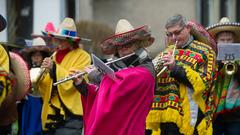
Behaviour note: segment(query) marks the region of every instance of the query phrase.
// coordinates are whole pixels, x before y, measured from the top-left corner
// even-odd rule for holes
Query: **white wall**
[[[0,13],[6,20],[7,18],[6,17],[6,13],[7,9],[6,8],[6,0],[0,0],[0,6],[1,4],[0,9]],[[5,31],[0,32],[0,41],[6,42],[7,40],[7,29],[3,30]]]
[[[96,21],[108,24],[115,29],[118,20],[122,18],[129,20],[131,24],[135,27],[141,26],[145,24],[149,25],[151,27],[152,33],[155,38],[155,43],[151,46],[149,48],[151,55],[154,56],[159,53],[159,51],[165,47],[165,30],[164,26],[168,18],[172,16],[177,13],[184,15],[188,19],[196,19],[196,5],[195,0],[93,0],[93,19]]]
[[[44,30],[45,26],[48,22],[52,22],[54,25],[56,29],[57,29],[59,25],[65,16],[65,0],[34,0],[34,5],[33,22],[33,33],[36,34],[41,34],[41,31]]]
[[[76,17],[75,21],[86,20],[92,20],[93,18],[93,11],[92,4],[92,0],[75,0],[76,4]]]

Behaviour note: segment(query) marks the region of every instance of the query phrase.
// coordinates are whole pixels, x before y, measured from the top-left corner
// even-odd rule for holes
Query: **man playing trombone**
[[[230,66],[234,66],[231,72],[227,67],[227,63],[223,63],[223,61],[219,61],[218,64],[218,74],[217,79],[215,85],[215,107],[216,105],[215,119],[213,123],[213,134],[216,135],[239,135],[240,133],[240,97],[240,71],[239,60],[233,62]],[[227,17],[223,17],[220,21],[220,22],[211,26],[207,27],[207,29],[212,36],[214,37],[217,43],[240,43],[240,23],[236,23],[230,22],[230,21]],[[234,69],[239,69],[235,72]],[[225,53],[223,52],[217,52],[220,53]]]
[[[41,66],[43,73],[42,77],[39,82],[39,86],[38,89],[43,99],[42,116],[42,126],[43,130],[46,134],[53,135],[81,134],[83,126],[83,120],[82,118],[83,112],[81,100],[81,96],[77,89],[73,86],[73,82],[69,81],[57,86],[51,85],[56,81],[69,75],[71,69],[79,70],[83,70],[86,66],[90,65],[90,56],[84,50],[80,49],[78,44],[81,39],[77,35],[76,27],[73,18],[65,18],[56,32],[46,34],[52,37],[53,43],[57,48],[55,53],[50,57],[44,59]]]
[[[134,29],[132,25],[125,19],[120,19],[117,25],[115,35],[108,38],[101,43],[101,46],[104,52],[110,54],[114,54],[116,58],[121,58],[135,52],[135,54],[123,59],[119,61],[113,62],[110,66],[115,72],[115,78],[111,78],[107,75],[102,75],[101,78],[99,86],[86,83],[82,77],[75,79],[75,85],[83,95],[82,97],[84,109],[84,135],[145,135],[145,120],[150,109],[153,97],[155,85],[155,73],[153,65],[147,51],[143,48],[151,45],[154,39],[151,36],[148,26],[144,26]],[[92,81],[91,78],[96,78],[96,76],[92,77],[92,68],[86,68],[87,72],[89,72],[89,81]]]
[[[212,130],[211,127],[211,111],[208,104],[209,98],[208,98],[212,84],[215,61],[215,53],[213,48],[214,42],[210,42],[210,37],[206,31],[199,25],[193,22],[186,21],[186,18],[178,14],[169,18],[165,26],[166,30],[167,41],[169,41],[168,47],[163,51],[163,55],[157,56],[153,61],[158,74],[157,79],[158,88],[155,93],[154,102],[151,110],[147,118],[147,128],[153,130],[154,134],[169,135],[190,135],[194,134],[205,135],[210,135]]]

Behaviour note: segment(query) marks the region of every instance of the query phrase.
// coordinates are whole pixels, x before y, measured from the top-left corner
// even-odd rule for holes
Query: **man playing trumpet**
[[[210,135],[212,131],[211,122],[211,116],[208,115],[212,112],[208,104],[210,91],[212,85],[215,59],[215,53],[210,42],[208,33],[199,25],[193,22],[188,21],[181,15],[176,15],[169,18],[165,26],[166,30],[166,35],[169,42],[168,48],[164,50],[165,54],[161,57],[156,57],[154,65],[159,73],[162,67],[167,67],[167,70],[158,75],[157,81],[158,87],[155,93],[154,102],[151,110],[147,118],[147,128],[153,130],[154,134],[169,135],[190,135],[194,134],[205,135]]]
[[[221,61],[218,62],[218,74],[217,79],[215,85],[216,86],[215,91],[215,107],[216,105],[215,119],[213,125],[213,134],[216,135],[239,135],[240,133],[240,98],[240,71],[239,60],[237,61],[233,61],[237,63],[232,63],[238,70],[234,71],[232,71],[236,73],[232,74],[227,73],[226,64],[225,62],[225,64]],[[240,43],[240,23],[236,23],[230,22],[230,21],[227,17],[223,17],[220,21],[220,22],[211,26],[207,27],[207,29],[209,32],[215,39],[217,43]],[[217,52],[220,53],[224,53],[222,52]]]
[[[45,133],[51,135],[81,134],[83,126],[82,119],[83,112],[81,100],[81,96],[77,89],[73,85],[72,80],[56,86],[51,85],[58,80],[68,76],[71,69],[82,70],[87,66],[90,65],[90,56],[84,50],[80,49],[78,44],[80,39],[77,35],[76,27],[73,19],[69,18],[65,18],[56,32],[51,33],[47,33],[47,35],[52,36],[53,44],[57,46],[57,50],[52,56],[52,58],[46,58],[43,60],[41,68],[45,68],[47,72],[46,71],[39,83],[39,90],[41,94],[43,99],[42,118],[42,127]]]

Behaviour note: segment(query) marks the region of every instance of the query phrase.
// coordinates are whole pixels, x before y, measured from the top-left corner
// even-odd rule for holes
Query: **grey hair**
[[[180,27],[183,27],[187,25],[187,19],[183,16],[181,14],[177,14],[173,16],[168,19],[165,25],[166,30],[167,29],[178,24]]]

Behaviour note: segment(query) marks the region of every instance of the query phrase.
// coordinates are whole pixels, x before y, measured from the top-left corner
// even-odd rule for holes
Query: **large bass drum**
[[[10,52],[11,69],[13,70],[13,74],[15,75],[16,81],[16,86],[13,92],[16,92],[17,100],[20,100],[29,92],[31,83],[30,80],[29,69],[28,71],[27,63],[17,54],[13,52]]]

